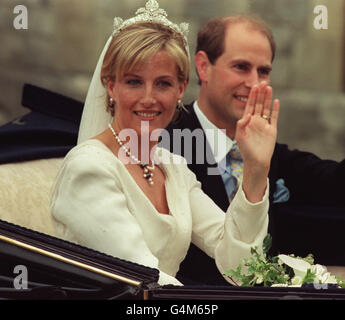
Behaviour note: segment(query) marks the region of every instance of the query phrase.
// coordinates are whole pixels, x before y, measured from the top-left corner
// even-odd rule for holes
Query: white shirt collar
[[[200,109],[196,100],[193,105],[194,110],[203,130],[204,130],[207,139],[216,162],[218,163],[225,158],[226,154],[231,150],[234,141],[229,138],[226,134],[225,129],[221,129],[214,125],[204,114]]]

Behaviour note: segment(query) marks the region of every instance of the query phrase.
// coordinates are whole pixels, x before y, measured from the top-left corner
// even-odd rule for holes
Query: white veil
[[[78,143],[79,144],[95,136],[105,130],[108,124],[112,121],[112,116],[110,112],[107,112],[106,100],[107,94],[106,89],[104,88],[100,78],[104,57],[111,42],[112,35],[108,40],[99,58],[87,95],[79,128]],[[114,18],[114,26],[113,35],[130,25],[139,22],[145,22],[149,21],[158,23],[169,27],[179,33],[184,38],[184,44],[189,57],[189,51],[187,38],[188,30],[188,23],[182,23],[178,26],[167,19],[167,14],[164,10],[159,8],[159,3],[155,0],[148,0],[144,8],[138,9],[135,16],[125,21],[118,17]]]
[[[95,136],[105,130],[107,126],[111,121],[112,117],[110,113],[106,111],[106,95],[107,93],[100,79],[103,60],[112,39],[112,35],[106,43],[104,48],[100,56],[90,84],[89,88],[85,102],[80,125],[79,129],[78,140],[78,145],[86,140]]]

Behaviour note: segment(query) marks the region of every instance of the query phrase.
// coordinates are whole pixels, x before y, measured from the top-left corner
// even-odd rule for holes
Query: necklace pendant
[[[150,166],[146,165],[146,168],[152,171],[155,169],[154,163],[152,166]]]
[[[147,179],[149,184],[152,186],[154,183],[152,178],[153,174],[151,174],[145,179]]]
[[[147,167],[145,167],[143,176],[148,182],[151,187],[152,185],[153,187],[154,183],[152,178],[154,174],[147,169]]]
[[[119,145],[125,152],[127,156],[131,158],[134,162],[136,164],[137,164],[142,168],[144,173],[143,176],[148,182],[151,186],[154,184],[152,177],[153,177],[153,173],[149,171],[153,171],[155,168],[154,162],[152,162],[152,166],[148,166],[147,164],[143,163],[133,155],[131,153],[129,149],[125,147],[113,128],[109,122],[108,126],[112,133],[115,139]]]
[[[149,172],[151,173],[145,173],[143,174],[144,178],[149,180],[150,179],[153,177],[153,173]]]

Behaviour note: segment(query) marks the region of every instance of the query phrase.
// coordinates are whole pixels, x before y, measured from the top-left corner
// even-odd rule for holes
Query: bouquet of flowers
[[[264,240],[263,245],[263,254],[260,254],[257,247],[251,248],[251,258],[244,259],[243,263],[238,266],[236,270],[228,270],[225,274],[235,285],[242,286],[249,286],[260,285],[273,287],[280,286],[288,286],[301,287],[302,285],[311,284],[317,289],[329,287],[328,285],[345,288],[345,281],[329,273],[326,267],[318,264],[314,264],[314,259],[311,253],[304,258],[281,254],[273,257],[267,256],[272,243],[272,237],[268,234]]]

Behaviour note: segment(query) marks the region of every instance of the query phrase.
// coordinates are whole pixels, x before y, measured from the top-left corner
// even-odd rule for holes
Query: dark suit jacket
[[[345,241],[341,231],[345,228],[345,199],[344,195],[345,185],[345,160],[340,163],[329,160],[322,160],[310,153],[296,150],[290,151],[286,145],[277,143],[271,162],[271,166],[269,174],[270,186],[270,220],[269,231],[273,238],[272,254],[283,253],[294,253],[300,255],[305,255],[313,253],[317,263],[332,264],[345,264],[345,257],[340,257],[345,247]],[[182,264],[177,277],[184,283],[227,284],[217,269],[213,260],[192,244],[186,258]],[[230,206],[221,175],[208,175],[207,170],[214,165],[207,164],[215,161],[204,134],[204,159],[213,159],[207,163],[199,164],[194,159],[187,159],[189,168],[196,174],[197,179],[201,182],[203,191],[211,197],[217,205],[225,211]],[[167,129],[173,138],[173,129],[181,129],[200,130],[201,126],[191,104],[186,107],[188,112],[183,111],[179,119],[175,122],[170,124]],[[290,200],[286,203],[273,203],[273,195],[276,190],[276,180],[283,178],[290,193]],[[185,156],[186,153],[196,155],[197,150],[196,140],[193,140],[192,145],[182,145],[181,151],[176,152]],[[338,256],[330,247],[339,248]],[[172,142],[168,147],[174,153]],[[329,245],[325,244],[325,238]]]

